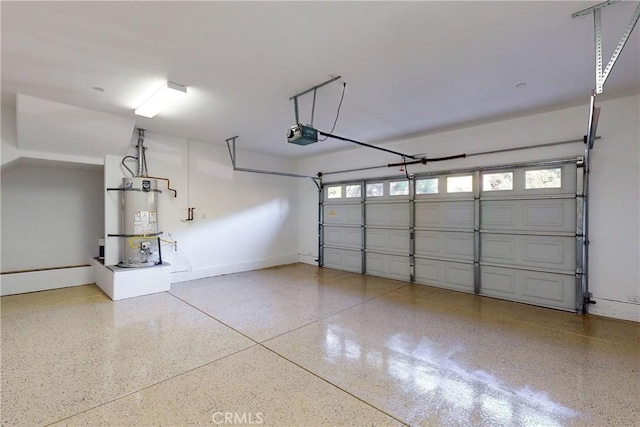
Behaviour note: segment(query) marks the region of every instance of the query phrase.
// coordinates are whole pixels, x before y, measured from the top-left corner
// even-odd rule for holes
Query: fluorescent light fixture
[[[135,110],[135,114],[146,117],[151,118],[157,114],[172,103],[186,95],[187,91],[187,87],[167,80],[167,83]]]

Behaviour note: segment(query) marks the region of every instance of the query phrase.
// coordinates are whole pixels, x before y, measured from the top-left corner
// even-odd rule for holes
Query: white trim
[[[190,270],[192,271],[176,272],[171,274],[171,283],[175,283],[205,278],[254,270],[295,263],[299,262],[298,255],[281,255],[283,256],[270,257],[262,260],[208,268]]]
[[[591,297],[597,303],[588,306],[588,314],[630,321],[640,322],[640,304],[635,303],[611,300],[595,297]]]
[[[27,272],[4,274],[0,276],[0,296],[10,295],[48,290],[69,287],[84,285],[94,283],[94,272],[92,266],[75,267]]]

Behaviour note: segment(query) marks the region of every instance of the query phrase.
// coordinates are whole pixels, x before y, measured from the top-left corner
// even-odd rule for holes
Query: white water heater
[[[158,229],[158,195],[162,192],[157,187],[157,180],[144,177],[130,177],[123,178],[122,187],[122,260],[119,266],[126,267],[143,267],[156,265],[161,262],[158,237],[162,234]]]

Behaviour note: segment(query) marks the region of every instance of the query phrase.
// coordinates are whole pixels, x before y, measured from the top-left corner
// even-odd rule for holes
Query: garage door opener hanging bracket
[[[603,56],[601,18],[601,13],[602,9],[621,0],[610,0],[580,11],[571,15],[572,18],[584,16],[592,14],[594,21],[595,74],[595,89],[591,92],[589,118],[585,140],[585,155],[587,159],[585,167],[587,172],[589,168],[588,155],[588,150],[593,148],[596,137],[597,126],[600,112],[600,108],[595,106],[595,97],[603,92],[604,86],[610,72],[614,66],[628,39],[640,17],[640,4],[638,4],[620,40],[606,66],[603,71]]]
[[[619,42],[606,66],[603,71],[602,46],[601,10],[605,7],[620,1],[618,0],[610,0],[605,2],[572,14],[572,18],[593,14],[594,22],[595,66],[596,64],[595,74],[595,79],[596,83],[595,88],[595,95],[603,93],[603,87],[610,72],[617,60],[640,16],[640,3],[636,8]]]

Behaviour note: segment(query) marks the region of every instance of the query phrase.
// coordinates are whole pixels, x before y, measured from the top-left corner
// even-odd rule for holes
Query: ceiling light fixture
[[[158,91],[137,108],[135,110],[136,115],[152,118],[162,110],[178,99],[183,97],[187,92],[187,87],[170,81],[167,81]]]

